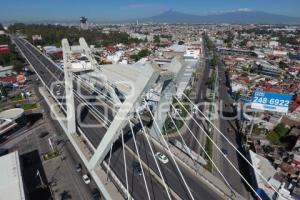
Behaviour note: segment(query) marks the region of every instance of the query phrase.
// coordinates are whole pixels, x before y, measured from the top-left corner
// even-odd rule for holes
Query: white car
[[[85,173],[82,177],[82,178],[85,183],[85,184],[89,184],[91,181],[88,175],[86,174]]]
[[[163,163],[164,164],[168,163],[169,161],[168,157],[160,152],[157,152],[155,155],[157,159]]]
[[[58,96],[62,95],[61,94],[61,93],[58,89],[56,92],[57,97]]]

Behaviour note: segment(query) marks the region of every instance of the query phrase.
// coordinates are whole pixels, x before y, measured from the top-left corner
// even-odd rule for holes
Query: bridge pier
[[[76,133],[76,119],[74,98],[73,89],[73,77],[71,69],[71,64],[69,61],[70,51],[70,47],[67,39],[63,39],[62,41],[63,53],[64,67],[65,87],[65,96],[67,112],[67,134],[72,134]]]

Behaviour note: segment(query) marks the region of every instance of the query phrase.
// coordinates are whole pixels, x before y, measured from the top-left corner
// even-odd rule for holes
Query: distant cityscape
[[[0,199],[18,200],[107,199],[166,199],[217,200],[221,199],[246,200],[256,199],[265,200],[300,200],[300,18],[245,9],[216,14],[202,15],[187,14],[171,10],[149,17],[103,23],[83,15],[72,21],[51,21],[24,22],[4,21],[0,27],[0,170]]]

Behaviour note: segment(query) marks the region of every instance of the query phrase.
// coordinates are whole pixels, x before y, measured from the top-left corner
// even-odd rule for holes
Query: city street
[[[221,105],[219,117],[216,121],[219,123],[219,129],[229,140],[237,149],[240,149],[239,146],[241,142],[240,138],[242,137],[239,131],[239,124],[238,119],[230,120],[224,119],[224,117],[230,117],[235,116],[235,111],[232,105],[234,101],[230,96],[228,92],[228,81],[225,75],[225,70],[224,66],[221,61],[221,63],[218,67],[219,77],[219,92],[218,90],[219,97],[220,107]],[[213,157],[214,161],[230,184],[235,190],[240,192],[240,194],[247,198],[249,195],[241,178],[231,165],[230,165],[217,149],[214,147],[213,153]],[[219,132],[215,130],[214,133],[214,138],[216,143],[222,151],[227,153],[227,157],[234,165],[239,171],[243,167],[242,163],[245,164],[244,162],[239,162],[237,153],[231,145],[221,136]],[[220,175],[214,168],[213,172],[216,176],[220,177]]]

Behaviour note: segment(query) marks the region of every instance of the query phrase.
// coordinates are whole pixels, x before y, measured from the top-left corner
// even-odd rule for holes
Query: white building
[[[178,98],[182,98],[184,92],[190,85],[193,77],[192,76],[197,66],[197,61],[185,61],[184,63],[182,72],[178,75],[177,88],[176,95]]]
[[[113,54],[109,55],[108,55],[106,59],[108,59],[106,60],[112,62],[112,64],[115,64],[119,62],[123,56],[124,55],[124,51],[118,51]]]
[[[184,58],[187,59],[199,59],[201,52],[201,50],[199,49],[188,49],[185,51]]]
[[[274,49],[273,51],[273,55],[282,56],[287,56],[288,52],[289,51],[283,50]]]
[[[3,111],[0,114],[0,135],[1,135],[11,130],[18,125],[18,122],[23,121],[24,111],[24,109],[20,108],[13,108],[15,109],[11,109]]]
[[[275,41],[270,41],[269,43],[269,47],[272,48],[278,47],[279,46],[279,42]]]
[[[0,167],[1,171],[0,176],[0,195],[1,193],[0,199],[7,200],[25,200],[25,195],[24,191],[23,182],[20,166],[19,155],[17,151],[16,151],[0,157]]]
[[[275,192],[273,188],[277,190],[282,198],[277,198],[275,199],[282,199],[291,200],[293,199],[289,193],[284,188],[284,184],[273,178],[276,172],[275,168],[274,168],[268,160],[262,156],[261,156],[250,150],[251,151],[249,151],[252,163],[254,167],[254,172],[256,181],[258,188],[261,188],[267,194],[270,199],[273,199]]]

